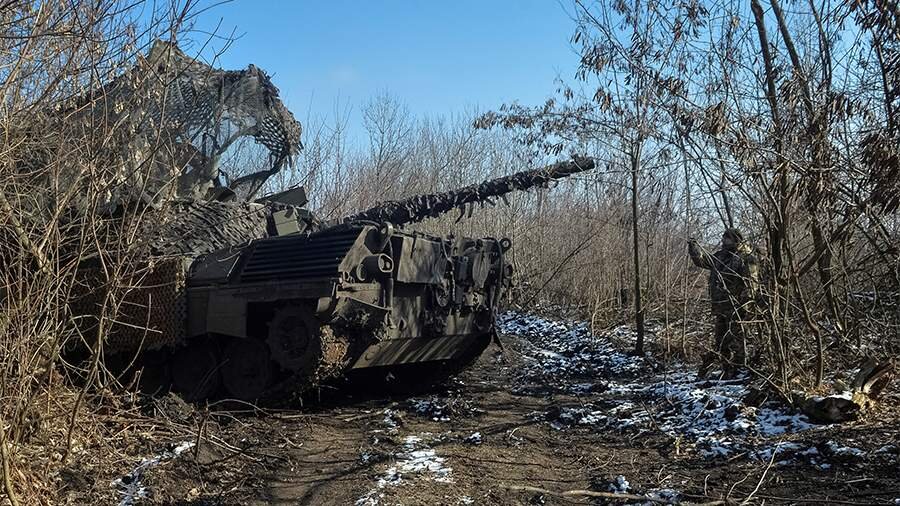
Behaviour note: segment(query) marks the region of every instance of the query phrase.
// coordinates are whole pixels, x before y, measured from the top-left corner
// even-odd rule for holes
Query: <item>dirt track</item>
[[[585,496],[580,491],[630,494],[662,502],[706,502],[716,500],[782,502],[844,500],[844,504],[893,504],[900,495],[900,452],[897,420],[872,419],[836,427],[818,427],[771,403],[753,409],[728,396],[742,393],[746,385],[697,381],[684,369],[673,369],[663,377],[660,364],[620,354],[606,342],[588,338],[575,327],[559,327],[540,321],[528,332],[511,320],[504,327],[518,332],[504,337],[504,354],[493,345],[473,367],[445,385],[428,393],[376,399],[344,392],[316,407],[259,416],[218,417],[207,423],[202,444],[143,472],[139,484],[147,488],[149,502],[195,504],[561,504],[603,502],[611,499]]]

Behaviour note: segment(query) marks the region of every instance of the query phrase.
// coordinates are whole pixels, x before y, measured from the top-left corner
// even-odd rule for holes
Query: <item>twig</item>
[[[642,407],[648,414],[650,420],[652,424],[656,429],[659,433],[666,434],[666,432],[662,430],[656,421],[655,417],[653,413],[650,409],[643,401],[638,401]]]
[[[753,491],[740,503],[742,506],[748,503],[759,490],[774,462],[777,453],[778,447],[777,443],[772,452],[772,455],[757,484]]]
[[[194,460],[199,462],[199,453],[204,431],[205,431],[207,425],[209,414],[208,409],[205,409],[198,429],[194,447]]]
[[[590,497],[625,500],[635,500],[646,501],[661,504],[670,504],[670,501],[641,495],[623,493],[605,492],[579,489],[569,490],[558,492],[542,488],[531,486],[502,485],[503,488],[513,491],[522,492],[528,492],[554,496],[559,497]],[[707,504],[709,506],[721,504],[727,504],[723,501],[715,501]]]
[[[384,410],[391,409],[396,407],[396,403],[392,403],[382,409],[375,410],[370,413],[365,413],[341,419],[340,420],[344,422],[349,422],[379,416],[384,414]]]
[[[857,506],[868,506],[883,505],[884,503],[861,502],[857,502],[824,498],[805,498],[807,499],[777,496],[763,495],[758,495],[757,498],[764,499],[775,500],[794,503],[830,504],[835,504]]]
[[[12,506],[19,506],[18,499],[13,487],[12,482],[9,463],[9,457],[6,444],[5,431],[1,421],[0,424],[0,464],[2,464],[3,489],[11,505]]]

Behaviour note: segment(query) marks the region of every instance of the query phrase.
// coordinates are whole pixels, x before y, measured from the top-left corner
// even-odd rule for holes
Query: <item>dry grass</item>
[[[191,435],[193,427],[144,415],[141,402],[103,368],[103,340],[145,267],[137,234],[144,211],[135,211],[134,219],[112,219],[106,205],[126,187],[149,180],[154,150],[136,152],[133,125],[97,106],[109,98],[92,92],[132,65],[158,35],[175,36],[191,22],[192,2],[123,5],[112,0],[18,4],[0,13],[0,239],[0,491],[13,506],[113,497],[108,483],[146,453],[149,443]],[[598,326],[632,318],[618,301],[622,289],[632,286],[629,194],[630,174],[612,154],[603,169],[559,184],[555,189],[508,196],[508,203],[473,209],[471,217],[446,216],[417,226],[434,234],[507,236],[515,243],[511,256],[519,277],[509,302],[531,308],[540,303],[569,304]],[[537,165],[541,155],[506,132],[475,130],[469,116],[443,121],[415,120],[397,100],[379,96],[365,111],[369,146],[348,146],[342,125],[308,124],[299,165],[272,181],[272,190],[304,183],[323,218],[334,218],[367,208],[377,201],[454,188]],[[696,358],[709,344],[706,322],[705,275],[689,267],[684,240],[698,231],[715,238],[721,226],[716,204],[722,192],[702,186],[700,177],[685,184],[680,171],[648,173],[642,174],[638,244],[648,315],[665,332],[657,333],[656,352]],[[900,349],[897,301],[858,302],[857,292],[895,288],[896,266],[882,260],[896,250],[898,223],[895,215],[865,217],[869,226],[851,226],[835,259],[835,291],[840,297],[844,329],[833,332],[822,325],[829,374],[850,369],[864,355],[893,358]],[[761,358],[763,371],[786,369],[785,384],[809,385],[817,349],[808,324],[831,321],[813,268],[789,281],[808,298],[783,300],[786,317],[772,325],[785,340],[788,360],[779,363],[769,333],[751,343]],[[756,245],[766,244],[762,218],[748,202],[733,202],[738,220],[757,228],[746,233]],[[813,257],[815,246],[800,222],[795,226],[793,247],[801,264]],[[97,290],[97,308],[89,319],[73,309],[87,288]],[[88,265],[102,276],[86,288],[84,270]],[[64,352],[79,349],[85,360],[67,364]],[[738,196],[767,198],[747,186]],[[606,153],[599,143],[582,146],[588,152]],[[886,252],[881,256],[870,255],[871,241]]]

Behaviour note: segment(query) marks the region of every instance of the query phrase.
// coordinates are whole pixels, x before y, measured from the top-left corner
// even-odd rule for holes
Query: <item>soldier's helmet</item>
[[[740,230],[736,228],[726,228],[722,236],[727,236],[734,240],[736,244],[744,243],[744,237]]]

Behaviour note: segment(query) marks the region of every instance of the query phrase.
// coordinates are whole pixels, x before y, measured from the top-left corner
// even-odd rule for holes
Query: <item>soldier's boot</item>
[[[735,379],[741,375],[741,371],[740,368],[730,363],[723,363],[723,371],[722,380],[731,380]]]
[[[698,369],[697,376],[698,380],[706,379],[706,377],[709,372],[710,368],[715,361],[716,357],[714,353],[710,352],[704,356]]]
[[[737,375],[737,369],[738,365],[735,361],[735,354],[733,349],[729,345],[731,344],[726,337],[720,358],[720,363],[723,375],[721,379],[726,380],[734,379]]]

